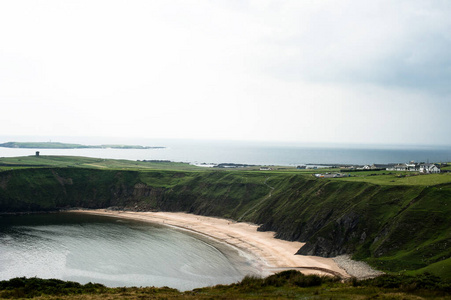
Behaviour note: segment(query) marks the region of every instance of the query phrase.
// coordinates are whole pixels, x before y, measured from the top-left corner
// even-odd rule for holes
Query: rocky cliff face
[[[359,234],[358,226],[359,224],[359,216],[354,212],[350,212],[350,213],[333,221],[329,231],[325,237],[319,236],[309,242],[297,252],[297,254],[306,255],[311,255],[327,257],[333,257],[345,254],[353,253],[355,246],[353,242]],[[365,233],[362,233],[361,237],[365,237]]]

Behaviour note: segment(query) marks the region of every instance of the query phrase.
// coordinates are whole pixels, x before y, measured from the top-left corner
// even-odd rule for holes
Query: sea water
[[[410,161],[423,162],[451,162],[451,146],[424,146],[356,145],[352,146],[344,145],[324,145],[251,142],[171,140],[144,140],[100,140],[96,142],[88,139],[85,144],[117,143],[130,144],[137,144],[145,146],[161,146],[166,147],[161,149],[36,149],[0,148],[0,157],[6,157],[34,155],[36,151],[40,151],[41,155],[53,155],[82,156],[100,158],[136,160],[165,160],[198,164],[204,163],[208,164],[229,163],[263,165],[272,165],[293,166],[307,164],[354,164],[361,165],[370,164],[405,163]],[[83,143],[83,141],[71,140],[73,142]],[[8,141],[6,137],[2,140]]]
[[[237,250],[221,243],[194,235],[185,233],[169,227],[123,219],[75,213],[54,213],[13,216],[0,216],[0,281],[16,277],[55,278],[83,283],[96,282],[112,287],[123,286],[167,286],[183,290],[190,290],[195,288],[219,284],[229,284],[241,280],[247,273],[251,273],[252,267],[250,261]]]

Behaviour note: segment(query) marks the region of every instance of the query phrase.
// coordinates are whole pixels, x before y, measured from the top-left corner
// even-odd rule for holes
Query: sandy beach
[[[84,213],[130,219],[160,224],[194,232],[228,244],[241,250],[251,255],[256,258],[255,266],[263,277],[287,269],[297,269],[306,274],[335,275],[345,278],[351,277],[331,258],[327,258],[311,256],[294,255],[302,247],[303,243],[286,241],[274,238],[274,232],[261,232],[257,231],[258,226],[254,224],[239,222],[218,218],[201,216],[185,213],[157,212],[143,212],[113,211],[101,209],[99,210],[74,210],[73,212]]]

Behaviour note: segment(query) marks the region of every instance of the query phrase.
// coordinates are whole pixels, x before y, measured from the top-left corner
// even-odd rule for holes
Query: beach
[[[349,279],[350,275],[335,262],[333,258],[327,258],[312,256],[294,255],[304,244],[300,242],[292,242],[274,238],[274,232],[265,232],[257,231],[258,225],[218,218],[202,216],[178,212],[142,212],[116,211],[101,209],[96,210],[73,210],[70,212],[84,213],[143,221],[172,227],[202,235],[227,244],[240,250],[253,257],[253,265],[261,276],[267,276],[274,273],[289,269],[296,269],[305,274],[334,275]]]

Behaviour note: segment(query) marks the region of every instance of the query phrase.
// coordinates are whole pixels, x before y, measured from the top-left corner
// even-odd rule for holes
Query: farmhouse
[[[371,165],[366,165],[362,168],[365,170],[385,170],[389,168],[393,168],[394,165],[392,164],[373,164]]]
[[[387,168],[387,170],[400,171],[406,171],[408,170],[407,165],[408,164],[397,164],[390,168]]]
[[[422,164],[421,166],[420,164],[419,172],[421,173],[430,174],[435,173],[439,173],[441,172],[440,168],[439,168],[434,164]]]
[[[386,168],[386,170],[393,171],[409,171],[414,172],[414,171],[426,174],[436,173],[440,173],[441,172],[440,168],[436,165],[427,163],[428,164],[422,163],[419,164],[412,161],[410,163],[400,164],[399,164]]]

